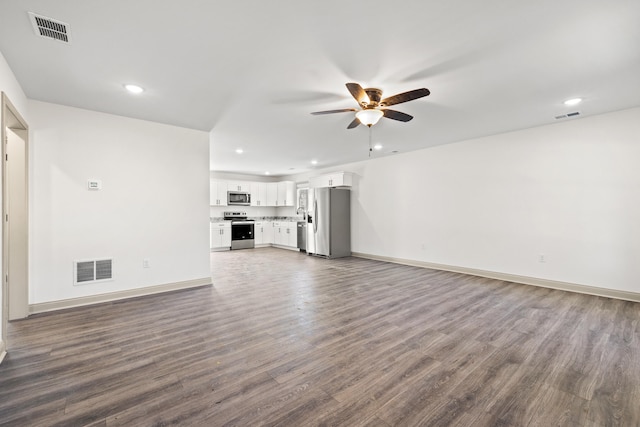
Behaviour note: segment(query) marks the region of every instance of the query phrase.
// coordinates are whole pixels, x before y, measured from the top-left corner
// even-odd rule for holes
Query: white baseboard
[[[274,244],[272,244],[272,247],[276,248],[281,249],[289,250],[299,252],[299,248],[295,247],[285,246]]]
[[[259,248],[272,247],[280,249],[284,249],[289,250],[298,251],[300,250],[296,247],[285,246],[279,245],[272,243],[265,243],[263,244],[257,244],[253,247],[255,248]],[[210,252],[219,252],[230,251],[230,248],[225,247],[223,248],[214,248],[210,249]]]
[[[405,259],[374,255],[363,253],[353,252],[351,256],[394,263],[438,270],[448,271],[477,276],[512,282],[522,284],[579,293],[605,297],[636,302],[640,302],[640,293],[617,290],[570,283],[525,276],[481,270],[477,269],[439,264]]]
[[[154,294],[211,285],[212,281],[211,276],[203,278],[165,284],[146,287],[120,291],[109,293],[68,299],[42,303],[30,304],[29,309],[30,314],[34,314],[76,307],[101,303]]]

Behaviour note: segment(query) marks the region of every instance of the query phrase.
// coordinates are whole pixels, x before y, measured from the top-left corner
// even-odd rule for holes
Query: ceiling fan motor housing
[[[367,95],[368,96],[370,101],[369,106],[374,106],[374,107],[378,105],[382,98],[382,90],[375,88],[365,88],[364,90]]]

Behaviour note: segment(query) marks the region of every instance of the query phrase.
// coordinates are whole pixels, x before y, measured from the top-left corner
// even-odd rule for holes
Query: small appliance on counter
[[[231,250],[253,248],[255,247],[254,232],[254,220],[248,220],[246,212],[224,212],[224,220],[231,220]]]

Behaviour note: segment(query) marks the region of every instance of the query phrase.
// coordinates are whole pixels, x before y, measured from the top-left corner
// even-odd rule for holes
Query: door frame
[[[9,99],[6,93],[1,92],[1,126],[0,131],[2,144],[1,159],[6,159],[7,128],[12,130],[24,141],[25,157],[24,162],[26,205],[27,224],[25,236],[19,236],[24,239],[26,249],[24,267],[25,286],[28,294],[28,268],[29,216],[28,198],[29,190],[28,168],[29,158],[29,128],[27,123]],[[9,311],[9,300],[10,296],[8,290],[9,284],[7,280],[9,261],[9,240],[8,225],[6,220],[8,212],[8,202],[7,171],[6,162],[3,160],[2,169],[2,281],[2,315],[0,320],[2,324],[0,340],[0,360],[8,347],[7,334]],[[26,313],[28,313],[28,307],[25,307]]]

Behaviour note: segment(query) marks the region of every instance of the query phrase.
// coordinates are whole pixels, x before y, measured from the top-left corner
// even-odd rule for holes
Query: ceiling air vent
[[[74,261],[74,285],[78,285],[99,282],[113,279],[113,259],[99,259],[101,260]]]
[[[555,119],[563,119],[573,117],[580,115],[580,112],[571,112],[573,113],[569,113],[561,115],[555,116]]]
[[[38,15],[31,12],[28,12],[35,33],[41,37],[53,39],[65,43],[70,43],[71,39],[69,25],[60,21],[50,18]]]

